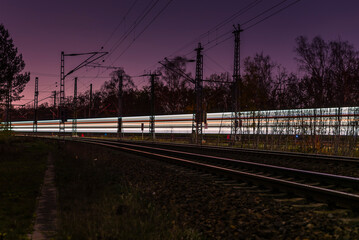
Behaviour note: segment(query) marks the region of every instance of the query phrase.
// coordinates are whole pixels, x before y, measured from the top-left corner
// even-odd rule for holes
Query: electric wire
[[[247,27],[244,29],[242,30],[247,30],[266,20],[273,16],[277,14],[294,5],[301,1],[302,0],[296,0],[296,1],[280,9],[268,16],[253,24],[248,27]]]
[[[112,55],[125,39],[129,38],[128,37],[136,28],[149,13],[156,5],[160,0],[158,0],[155,2],[154,3],[155,0],[152,0],[146,7],[142,12],[136,19],[129,29],[123,33],[119,40],[111,47],[108,54],[102,58],[102,62],[104,62]],[[99,71],[95,78],[107,71],[105,70],[100,73]],[[128,11],[126,14],[126,16],[130,11],[131,8],[131,11],[135,4],[133,4]],[[89,72],[93,70],[91,68],[90,70],[86,70],[86,72]],[[120,24],[117,26],[120,26],[121,22]]]
[[[205,58],[207,58],[211,61],[216,65],[226,72],[228,72],[228,69],[224,69],[226,68],[224,67],[208,55],[204,53],[203,55],[207,57]]]
[[[143,15],[138,17],[135,22],[132,26],[117,42],[112,48],[109,55],[114,53],[116,50],[122,43],[136,28],[148,14],[156,5],[160,1],[158,0],[156,2],[152,1],[145,10]],[[200,39],[204,37],[213,31],[217,31],[229,22],[245,12],[249,10],[261,2],[262,1],[257,0],[224,20],[199,37]],[[112,63],[113,65],[132,45],[162,13],[168,6],[173,0],[169,0],[165,6],[158,13],[132,41],[121,53]],[[203,45],[205,46],[209,46],[204,52],[206,52],[215,47],[232,38],[232,31],[223,34]],[[293,2],[263,18],[247,27],[243,30],[247,30],[268,19],[273,16],[274,16],[288,8],[299,2],[301,0],[296,0],[298,1]],[[289,0],[284,0],[243,23],[242,25],[245,25],[259,18],[265,14],[271,11]],[[122,20],[111,35],[106,41],[105,46],[112,37],[122,23]],[[226,69],[216,62],[206,54],[206,57],[217,65],[224,70]],[[104,78],[108,79],[110,77],[103,77],[98,75],[94,77],[83,76],[80,78]],[[132,4],[126,15],[131,11],[137,1],[133,4]],[[60,77],[54,74],[49,74],[48,77]],[[188,47],[189,43],[180,49],[181,50]],[[221,41],[221,39],[229,34],[231,35]],[[215,45],[210,46],[213,42],[216,41]],[[189,53],[185,55],[187,55],[193,52],[193,50]],[[195,40],[191,42],[192,44]],[[175,53],[179,51],[178,49]]]
[[[146,7],[142,13],[140,14],[132,25],[120,38],[113,46],[109,51],[109,55],[105,56],[102,62],[106,61],[117,49],[128,37],[136,28],[146,17],[158,3],[161,0],[152,0]],[[94,78],[97,78],[109,69],[104,69],[100,74],[100,70],[98,73]],[[132,45],[134,41],[132,41],[131,45]],[[127,48],[128,49],[130,46],[127,47]]]
[[[198,37],[184,45],[184,46],[177,50],[169,56],[172,56],[181,51],[185,49],[199,41],[204,37],[214,31],[218,31],[219,29],[223,27],[227,24],[245,13],[263,1],[261,0],[256,0],[256,1],[249,4],[244,7],[237,12],[233,14],[229,17],[224,20],[206,32],[202,34]]]
[[[162,8],[151,20],[142,30],[140,33],[138,33],[128,46],[124,49],[121,53],[110,65],[110,67],[113,67],[116,61],[118,61],[119,58],[125,54],[127,50],[131,47],[138,38],[150,27],[153,23],[167,8],[173,0],[169,0]],[[100,74],[102,74],[107,71],[105,70]],[[158,1],[154,3],[157,4]],[[130,76],[133,77],[137,77],[135,76]],[[153,8],[149,9],[150,10]]]
[[[264,11],[263,11],[254,17],[242,23],[241,25],[245,25],[258,18],[274,9],[279,6],[283,4],[289,0],[284,0],[280,2],[269,8]]]
[[[215,30],[217,31],[221,28],[226,24],[249,10],[254,7],[261,2],[263,1],[261,0],[255,0],[257,1],[251,3],[247,5],[243,8],[221,22],[215,26],[213,27],[208,31],[200,36],[201,39],[204,35],[205,36]],[[171,0],[167,2],[167,3],[161,10],[151,21],[135,38],[127,47],[126,49],[122,51],[120,55],[113,61],[111,65],[113,65],[133,44],[138,37],[153,23],[156,19],[168,6],[172,1],[173,0]],[[188,45],[192,44],[195,40],[185,45],[187,46],[184,47],[190,46]],[[172,56],[173,54],[169,55]]]
[[[259,20],[248,27],[244,28],[243,31],[247,30],[268,19],[274,16],[288,8],[294,5],[300,1],[302,0],[297,0],[279,9],[267,16]],[[223,34],[216,39],[214,40],[218,40],[226,36],[228,37],[224,39],[209,47],[204,50],[204,52],[207,52],[217,46],[227,41],[232,38],[233,38],[232,33],[232,31],[230,31],[224,34]],[[241,25],[241,26],[249,23],[265,14],[269,12],[269,10],[272,10],[277,7],[281,5],[286,2],[288,1],[286,0],[284,0],[272,7],[264,11],[247,21],[242,24]],[[209,42],[211,43],[204,44],[203,48],[211,44],[213,41]]]
[[[135,0],[127,11],[119,24],[118,24],[109,37],[102,46],[102,48],[104,48],[114,35],[115,33],[125,20],[128,15],[132,10],[134,6],[135,6],[138,1],[139,0]]]
[[[136,19],[134,23],[129,30],[122,35],[122,36],[114,45],[109,51],[110,52],[106,57],[105,59],[108,59],[117,49],[123,42],[123,41],[127,39],[128,37],[136,28],[146,17],[158,3],[161,0],[155,0],[157,1],[152,0],[148,6],[147,4],[147,6],[142,14]]]
[[[112,65],[128,50],[132,45],[152,24],[167,8],[173,0],[169,0],[165,6],[159,11],[145,27],[133,40],[121,54],[115,59],[111,65]]]
[[[283,4],[289,0],[284,0],[280,2],[256,15],[256,16],[242,23],[241,22],[241,26],[244,26],[249,23],[262,16],[267,13]],[[228,35],[230,35],[232,36],[233,30],[229,30],[231,31],[228,31],[223,34],[222,34],[213,40],[203,45],[205,46],[202,47],[205,47],[211,44],[213,43],[211,42],[217,41]],[[230,39],[231,37],[228,37],[223,40],[219,41],[221,42],[216,42],[215,46],[219,45],[224,42]],[[271,15],[274,16],[275,14]],[[213,48],[212,46],[211,48]]]
[[[198,38],[200,38],[214,31],[217,31],[229,22],[250,10],[252,8],[259,4],[263,0],[256,0],[256,1],[249,4],[229,17],[222,21],[218,24],[210,29],[210,30],[203,34]],[[149,26],[155,21],[168,6],[172,1],[173,0],[171,0],[167,2],[167,3],[157,14],[146,26],[121,53],[112,63],[111,66],[122,56],[126,53],[126,52],[142,34],[142,33],[146,31]],[[127,31],[123,37],[118,41],[116,46],[115,46],[110,50],[110,54],[105,57],[109,58],[119,46],[129,35],[138,24],[143,20],[145,16],[142,16],[142,18],[137,18],[134,25],[133,24],[131,30]],[[151,4],[147,6],[148,11],[143,14],[149,13],[149,12],[154,6],[158,1],[154,3],[150,9],[148,9]],[[197,40],[195,40],[190,43],[185,45],[193,44],[192,43]],[[136,26],[136,21],[140,20],[139,21],[137,25]],[[107,70],[105,70],[100,74],[102,74]],[[185,55],[189,55],[192,51],[189,53]],[[156,62],[155,67],[157,64]]]
[[[21,104],[21,106],[25,106],[32,103],[33,101],[34,103],[34,99],[32,99],[32,100],[27,102],[23,104]],[[51,95],[49,96],[44,98],[40,100],[37,101],[39,102],[43,101],[49,98],[53,98],[53,95]]]

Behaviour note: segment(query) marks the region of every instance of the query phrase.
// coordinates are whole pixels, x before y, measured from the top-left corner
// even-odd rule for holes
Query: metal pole
[[[242,30],[241,29],[239,23],[238,25],[233,32],[233,33],[235,37],[234,58],[233,82],[233,109],[232,113],[231,130],[232,141],[233,145],[237,140],[237,137],[238,131],[240,128],[240,98],[241,96],[239,88],[241,87],[240,66],[240,32],[244,31]]]
[[[53,91],[54,98],[54,102],[53,105],[55,109],[56,107],[56,91]]]
[[[53,91],[54,100],[53,107],[53,119],[57,118],[58,113],[57,115],[56,110],[56,91]]]
[[[118,92],[118,122],[117,139],[122,138],[122,104],[123,86],[123,77],[122,72],[120,76],[119,75]]]
[[[11,130],[11,105],[12,97],[11,99],[12,85],[12,80],[10,77],[7,82],[7,86],[6,103],[6,117],[5,130]]]
[[[150,109],[149,126],[149,132],[151,136],[152,140],[155,140],[155,85],[155,77],[160,76],[160,74],[152,73],[154,74],[149,73],[151,74],[145,74],[141,76],[150,76],[151,90]],[[143,130],[142,124],[141,127]]]
[[[34,102],[34,118],[33,127],[33,131],[36,137],[37,133],[37,123],[38,115],[37,117],[38,103],[38,93],[39,95],[38,88],[38,77],[36,77],[35,80],[35,85]]]
[[[89,119],[92,115],[91,116],[92,105],[93,98],[92,93],[92,84],[90,84],[90,89],[89,104]]]
[[[202,127],[203,119],[203,108],[202,104],[203,100],[202,98],[203,78],[203,54],[202,56],[201,52],[203,49],[200,42],[199,44],[198,42],[198,47],[194,50],[197,52],[196,63],[196,74],[195,83],[196,103],[196,114],[195,118],[196,124],[196,133],[195,139],[196,143],[202,143],[202,133],[203,125]]]
[[[107,54],[109,53],[107,52],[95,52],[81,53],[65,54],[62,50],[61,55],[61,59],[60,80],[60,102],[59,106],[60,118],[61,118],[59,122],[59,136],[61,136],[61,133],[65,133],[65,123],[67,120],[65,105],[65,77],[84,67],[88,65]],[[76,67],[70,71],[66,74],[65,75],[64,64],[65,56],[82,56],[85,55],[92,55],[82,62]]]
[[[60,100],[59,107],[60,119],[61,117],[59,124],[59,135],[60,137],[62,133],[65,133],[65,114],[64,103],[65,97],[64,93],[65,89],[65,82],[64,57],[64,52],[61,52],[61,60],[60,79]]]
[[[151,108],[150,125],[150,134],[152,138],[152,140],[155,140],[155,95],[154,82],[156,74],[150,74],[151,80]]]
[[[74,82],[74,90],[73,107],[73,112],[72,129],[72,136],[77,136],[77,77],[75,77]]]

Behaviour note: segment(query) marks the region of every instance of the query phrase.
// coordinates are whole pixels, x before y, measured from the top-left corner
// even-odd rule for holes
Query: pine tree
[[[12,40],[8,32],[5,28],[3,24],[0,24],[0,103],[4,102],[8,93],[9,85],[11,90],[10,94],[12,101],[19,100],[22,96],[21,95],[26,85],[30,79],[30,72],[21,73],[25,67],[25,63],[22,58],[22,54],[18,54],[18,50],[14,45]]]

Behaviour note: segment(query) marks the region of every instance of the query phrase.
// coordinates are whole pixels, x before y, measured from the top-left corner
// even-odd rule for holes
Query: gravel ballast
[[[105,148],[91,146],[87,144],[76,143],[72,146],[68,146],[68,150],[83,157],[90,157],[99,161],[106,161],[111,167],[112,174],[120,174],[129,185],[135,187],[141,191],[143,196],[166,211],[176,213],[178,224],[198,230],[207,239],[359,239],[359,228],[356,224],[342,222],[342,218],[349,218],[352,213],[346,211],[336,214],[325,207],[322,209],[305,207],[309,206],[307,201],[295,203],[286,201],[282,198],[274,197],[262,190],[242,183],[225,184],[230,182],[217,177],[176,167],[170,164],[131,154],[113,151]],[[325,211],[319,214],[318,211]]]

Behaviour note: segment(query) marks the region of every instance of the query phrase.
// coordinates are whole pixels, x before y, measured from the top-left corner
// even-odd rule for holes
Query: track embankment
[[[273,192],[259,186],[249,184],[244,181],[232,181],[225,178],[178,166],[146,157],[120,151],[101,146],[96,146],[90,143],[76,142],[66,142],[68,150],[75,154],[87,156],[98,161],[105,161],[111,164],[111,171],[121,176],[121,180],[141,191],[142,196],[161,208],[175,213],[176,223],[182,226],[193,228],[202,233],[209,239],[355,239],[359,239],[359,227],[355,221],[355,215],[350,210],[338,209],[331,209],[325,204],[316,204],[306,199],[293,196],[289,194]]]

